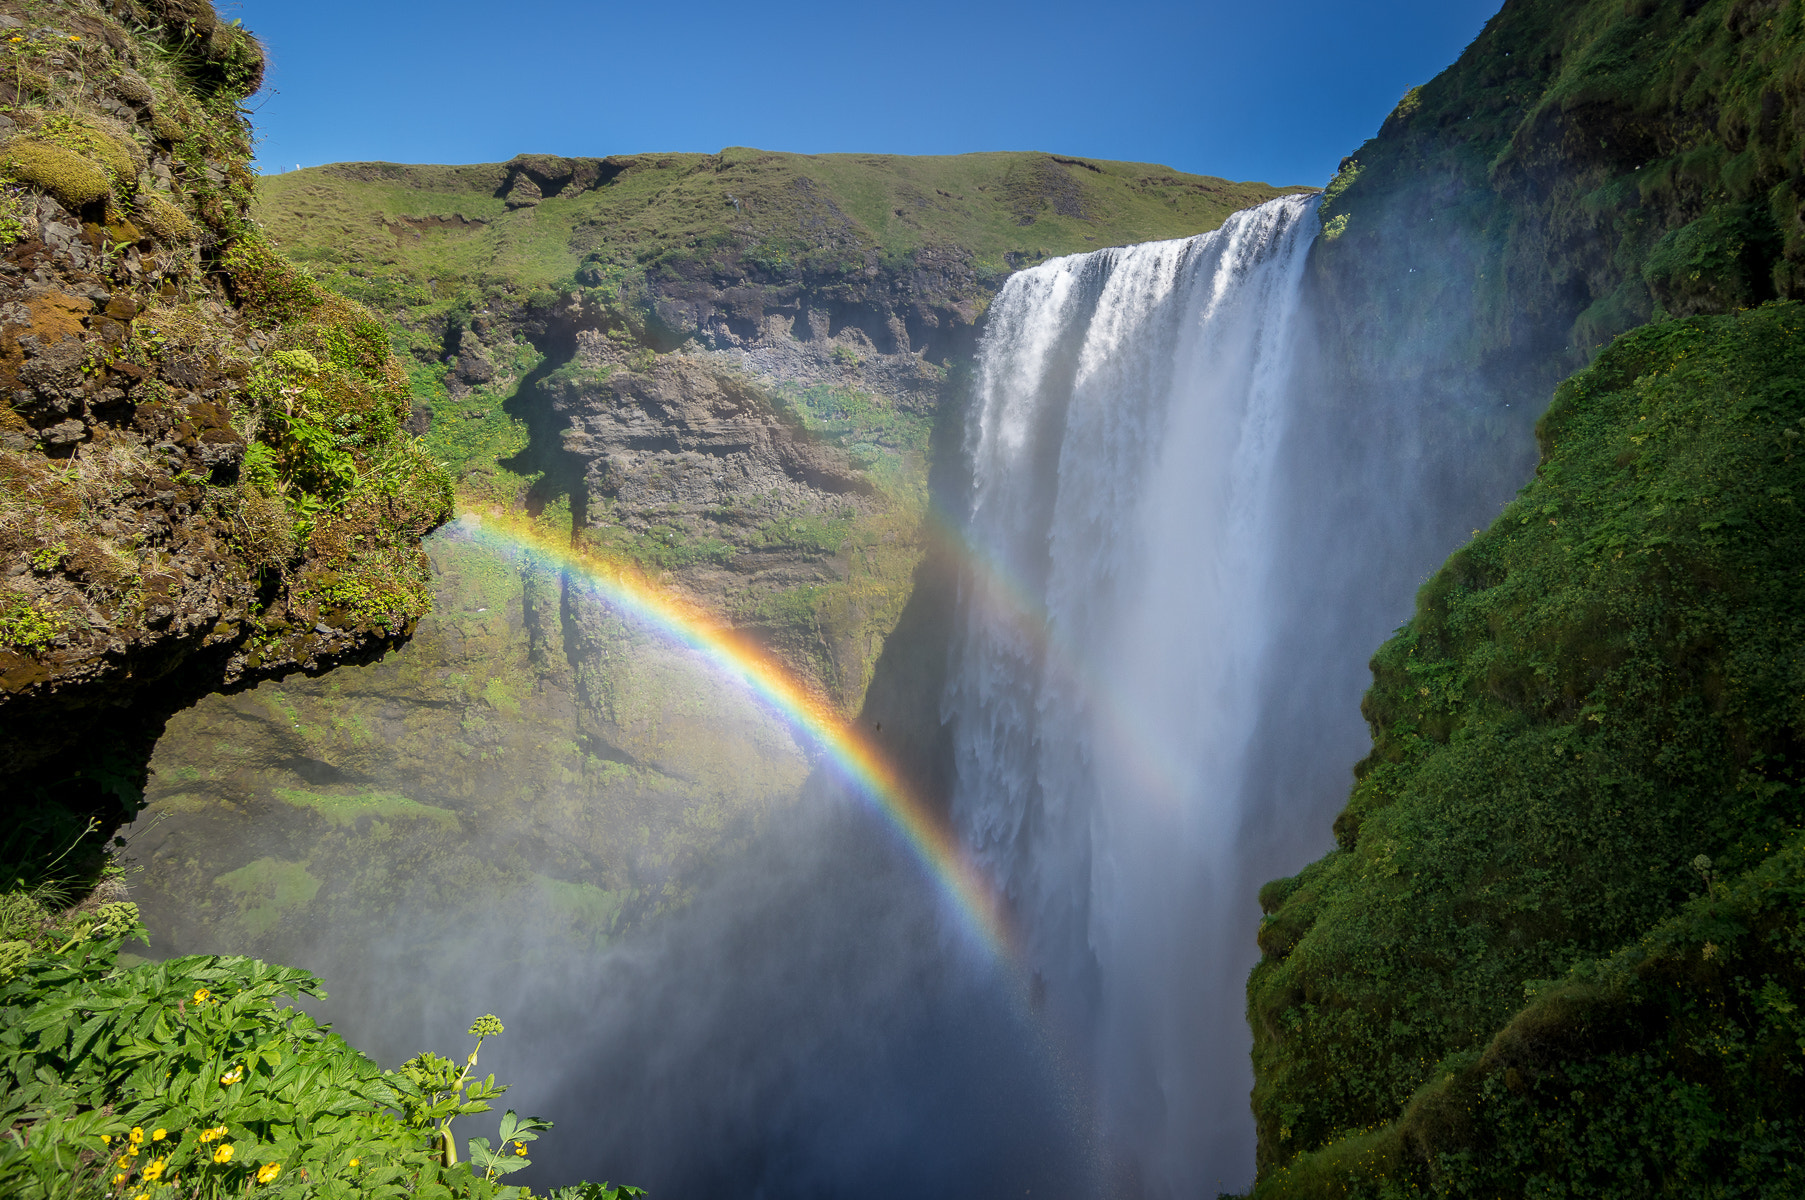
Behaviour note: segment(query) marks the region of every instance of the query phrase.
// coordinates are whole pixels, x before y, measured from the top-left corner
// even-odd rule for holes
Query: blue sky
[[[270,48],[269,90],[255,100],[263,171],[349,160],[455,163],[497,161],[528,151],[593,156],[644,151],[710,151],[732,144],[811,153],[849,151],[919,154],[1028,149],[1163,164],[1187,171],[1282,184],[1322,182],[1374,130],[1404,91],[1448,66],[1497,9],[1499,0],[1413,0],[1076,4],[927,0],[906,4],[666,2],[335,0],[221,0],[223,13],[241,18]]]

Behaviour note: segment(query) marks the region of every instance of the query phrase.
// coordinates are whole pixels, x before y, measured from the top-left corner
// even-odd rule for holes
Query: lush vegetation
[[[1796,511],[1805,484],[1805,307],[1779,302],[1738,314],[1663,322],[1624,337],[1561,387],[1539,427],[1543,463],[1516,501],[1422,588],[1415,617],[1374,657],[1374,685],[1363,706],[1375,736],[1328,858],[1263,890],[1262,961],[1250,984],[1265,1195],[1642,1195],[1784,1196],[1805,1186],[1804,861],[1805,528]]]
[[[123,965],[120,945],[145,935],[134,904],[89,902],[59,913],[40,889],[0,894],[0,1144],[0,1192],[21,1200],[120,1197],[166,1200],[243,1195],[277,1197],[427,1197],[499,1200],[531,1194],[504,1179],[529,1165],[528,1146],[551,1127],[545,1121],[506,1112],[495,1139],[456,1136],[453,1121],[486,1112],[507,1087],[475,1072],[484,1039],[504,1032],[496,1017],[484,1015],[469,1030],[477,1043],[460,1062],[425,1052],[386,1072],[312,1018],[281,1001],[324,994],[319,980],[305,972],[235,956],[195,956]],[[603,1184],[572,1185],[548,1193],[555,1200],[624,1200],[640,1190]]]
[[[1660,314],[1687,315],[1805,295],[1805,190],[1800,172],[1805,140],[1805,11],[1777,0],[1700,0],[1683,4],[1510,0],[1451,68],[1406,95],[1378,134],[1348,159],[1321,209],[1331,244],[1320,263],[1334,271],[1410,274],[1407,286],[1369,297],[1342,296],[1361,335],[1415,338],[1430,373],[1447,365],[1471,374],[1510,368],[1527,351],[1540,368],[1532,377],[1539,387],[1584,364],[1609,339]]]

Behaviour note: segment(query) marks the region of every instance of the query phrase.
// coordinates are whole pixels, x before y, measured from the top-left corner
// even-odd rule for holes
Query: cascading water
[[[956,760],[955,821],[1013,905],[1048,1020],[1073,1038],[1096,1080],[1099,1141],[1116,1189],[1159,1197],[1244,1187],[1253,1173],[1242,990],[1253,956],[1251,881],[1239,852],[1260,703],[1283,656],[1273,654],[1274,562],[1287,551],[1284,450],[1293,404],[1304,261],[1317,227],[1314,197],[1288,197],[1236,215],[1215,233],[1055,260],[1013,276],[992,306],[966,438],[972,479],[967,534],[978,569],[966,573],[945,716],[953,725]]]

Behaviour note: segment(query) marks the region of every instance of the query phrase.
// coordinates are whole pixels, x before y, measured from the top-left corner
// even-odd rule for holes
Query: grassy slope
[[[459,167],[348,163],[262,178],[257,216],[294,257],[317,263],[329,283],[416,322],[435,306],[456,303],[460,287],[526,294],[539,287],[571,286],[575,271],[593,251],[611,265],[656,265],[662,258],[745,234],[777,257],[856,245],[889,260],[926,247],[960,248],[999,276],[1015,262],[1133,242],[1189,235],[1214,228],[1231,213],[1288,190],[1184,174],[1156,165],[1103,162],[1074,167],[1031,152],[951,156],[801,155],[732,148],[717,154],[648,154],[613,160],[627,168],[600,189],[549,197],[536,206],[510,212],[497,192],[507,175],[502,164]],[[802,180],[852,224],[824,231],[811,226],[821,208],[797,194]],[[1085,215],[1065,215],[1042,195],[1050,189],[1074,198],[1062,206]],[[451,224],[409,224],[449,216]]]
[[[1800,172],[1805,129],[1805,11],[1769,0],[1711,0],[1686,4],[1511,0],[1451,68],[1406,96],[1375,138],[1362,146],[1326,193],[1320,264],[1358,281],[1362,272],[1414,271],[1410,287],[1337,298],[1359,311],[1356,336],[1375,342],[1404,337],[1447,349],[1447,360],[1470,372],[1528,356],[1556,370],[1535,375],[1537,388],[1582,365],[1609,339],[1657,315],[1717,311],[1805,293],[1805,201]]]
[[[1805,1001],[1796,907],[1774,909],[1748,873],[1765,871],[1796,892],[1798,857],[1771,858],[1800,828],[1805,675],[1805,539],[1795,502],[1805,491],[1805,309],[1787,302],[1737,315],[1659,324],[1625,337],[1562,387],[1541,426],[1544,462],[1517,501],[1422,588],[1415,618],[1377,653],[1366,709],[1376,739],[1336,833],[1342,849],[1264,891],[1263,960],[1250,986],[1260,1077],[1255,1099],[1269,1171],[1260,1195],[1375,1195],[1387,1176],[1444,1195],[1526,1194],[1541,1182],[1591,1195],[1630,1195],[1653,1179],[1686,1194],[1766,1194],[1750,1145],[1805,1171],[1798,1005]],[[1743,919],[1691,924],[1670,959],[1713,938],[1742,957],[1706,967],[1710,984],[1681,977],[1688,994],[1635,1008],[1636,964],[1594,962],[1640,943],[1706,886],[1753,889]],[[1547,980],[1565,979],[1566,1000],[1506,1025]],[[1577,1104],[1561,1082],[1584,1079],[1611,1103]],[[1619,981],[1608,1003],[1580,985],[1602,972]],[[1436,1095],[1461,1077],[1459,1123]],[[1519,1103],[1532,1084],[1544,1089],[1540,1109]],[[1600,1157],[1592,1150],[1607,1143],[1643,1149]],[[1641,1101],[1671,1092],[1675,1099],[1655,1113]],[[1356,1135],[1318,1155],[1293,1155]]]
[[[1367,708],[1376,747],[1336,828],[1342,849],[1265,892],[1264,961],[1250,982],[1263,1196],[1434,1194],[1720,1194],[1798,1194],[1799,1128],[1773,1118],[1798,1101],[1798,1057],[1760,1061],[1784,1027],[1782,1008],[1804,1000],[1783,908],[1751,900],[1734,931],[1683,905],[1705,885],[1692,860],[1714,858],[1717,887],[1796,888],[1796,857],[1765,859],[1799,823],[1796,655],[1799,551],[1787,507],[1800,402],[1797,309],[1771,308],[1700,322],[1665,323],[1669,316],[1731,311],[1802,293],[1805,10],[1764,0],[1710,0],[1692,5],[1511,0],[1452,69],[1410,94],[1328,190],[1315,266],[1344,322],[1350,361],[1382,379],[1395,345],[1424,346],[1425,373],[1489,377],[1500,399],[1521,401],[1647,320],[1562,388],[1545,425],[1544,466],[1521,500],[1423,589],[1417,618],[1379,652]],[[1375,288],[1411,266],[1411,287]]]

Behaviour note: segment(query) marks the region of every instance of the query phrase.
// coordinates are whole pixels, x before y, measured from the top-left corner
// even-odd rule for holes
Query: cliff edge
[[[371,656],[404,638],[430,601],[419,537],[450,515],[450,482],[403,429],[410,405],[406,376],[390,353],[388,331],[360,306],[326,290],[281,258],[251,219],[250,135],[241,103],[261,85],[264,58],[256,39],[201,0],[46,3],[10,0],[0,10],[0,380],[0,790],[15,828],[6,855],[19,862],[71,839],[91,814],[109,827],[136,802],[150,749],[167,716],[204,693],[266,677]]]

